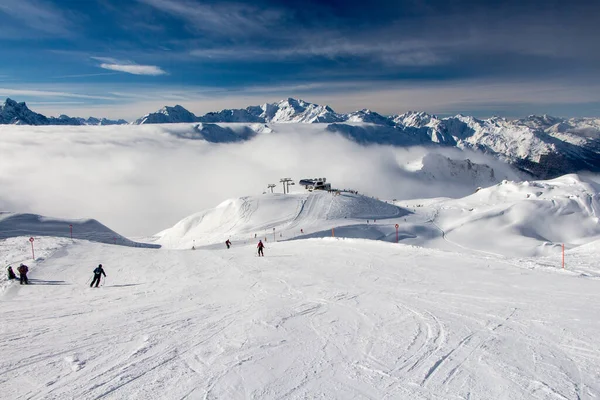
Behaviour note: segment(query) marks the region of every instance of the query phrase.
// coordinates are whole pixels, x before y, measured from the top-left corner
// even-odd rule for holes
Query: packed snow
[[[211,250],[151,250],[87,242],[55,243],[55,253],[31,265],[32,286],[11,285],[3,293],[0,371],[0,390],[7,399],[77,399],[284,398],[424,398],[594,398],[600,395],[600,368],[598,278],[524,261],[357,239],[326,238],[268,243],[265,257],[255,257],[255,243]],[[88,288],[92,269],[101,261],[108,275],[100,288]],[[597,266],[598,246],[577,253],[577,261]]]

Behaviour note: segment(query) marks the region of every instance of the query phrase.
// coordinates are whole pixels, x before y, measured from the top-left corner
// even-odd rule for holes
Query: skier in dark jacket
[[[231,245],[231,243],[229,239],[227,239],[225,243],[227,247],[227,249],[229,249]]]
[[[17,270],[19,272],[20,278],[20,284],[29,284],[27,276],[28,271],[28,267],[25,265],[21,263]]]
[[[264,245],[262,242],[262,240],[259,240],[257,247],[258,249],[258,256],[264,256],[263,250],[265,246]]]
[[[103,269],[102,264],[98,264],[100,265],[93,271],[94,275],[94,278],[91,284],[90,283],[90,287],[93,287],[95,283],[95,287],[98,287],[99,284],[101,279],[101,277],[103,274],[105,278],[106,276],[106,275]]]
[[[16,276],[11,266],[8,266],[8,278],[9,280],[16,279]]]

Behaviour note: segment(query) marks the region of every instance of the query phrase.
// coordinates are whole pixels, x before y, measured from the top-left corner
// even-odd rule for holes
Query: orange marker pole
[[[332,237],[335,237],[334,232],[334,228],[332,228]]]

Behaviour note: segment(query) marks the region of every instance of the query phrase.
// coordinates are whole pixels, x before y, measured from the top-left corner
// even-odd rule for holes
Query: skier
[[[229,239],[227,239],[225,243],[227,247],[227,249],[229,249],[231,245],[231,243]]]
[[[25,265],[21,263],[17,270],[19,272],[20,278],[20,284],[29,284],[27,276],[28,271],[28,267]]]
[[[258,256],[264,256],[263,250],[265,246],[264,245],[262,242],[262,240],[259,240],[257,247],[258,249]]]
[[[11,266],[8,266],[8,278],[9,280],[16,279],[16,276]]]
[[[100,265],[93,271],[94,275],[94,278],[91,283],[89,287],[93,287],[94,283],[97,288],[99,284],[101,279],[101,275],[105,275],[103,276],[106,277],[106,275],[103,269],[102,264],[98,264]]]

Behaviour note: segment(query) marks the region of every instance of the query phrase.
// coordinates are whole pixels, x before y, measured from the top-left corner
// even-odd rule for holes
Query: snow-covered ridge
[[[346,114],[339,114],[329,107],[290,98],[275,103],[210,113],[197,117],[180,106],[163,108],[156,113],[147,115],[135,123],[201,122],[222,123],[236,122],[273,124],[282,123],[326,123],[328,131],[337,133],[361,144],[384,144],[398,146],[432,145],[474,150],[494,155],[535,177],[545,179],[583,170],[600,172],[600,119],[574,118],[569,119],[547,116],[530,116],[523,119],[513,120],[497,117],[482,119],[461,115],[443,118],[422,112],[408,112],[400,115],[384,116],[367,109]]]
[[[3,239],[22,236],[32,236],[30,237],[43,236],[60,237],[78,239],[134,247],[147,247],[154,248],[161,247],[153,244],[137,243],[117,233],[94,219],[61,219],[46,217],[35,214],[25,214],[5,212],[0,212],[0,239]]]
[[[79,117],[70,117],[66,115],[61,115],[58,117],[47,117],[41,114],[31,111],[24,102],[18,103],[8,97],[4,103],[0,105],[0,125],[4,124],[19,125],[108,125],[118,125],[127,124],[126,120],[111,120],[104,118],[100,118],[90,117],[86,119]]]
[[[550,179],[569,173],[584,171],[600,172],[600,119],[584,118],[561,118],[544,115],[512,120],[496,117],[481,119],[463,115],[443,118],[422,112],[408,112],[400,115],[384,116],[367,109],[346,114],[338,114],[328,106],[323,106],[296,99],[289,98],[275,103],[267,103],[260,106],[250,106],[244,109],[229,109],[197,116],[180,105],[164,107],[137,120],[134,124],[202,123],[207,124],[227,123],[266,124],[269,131],[277,131],[277,125],[294,123],[313,124],[325,124],[325,130],[341,135],[360,144],[379,144],[403,147],[414,146],[441,146],[472,150],[492,155],[539,179]],[[0,109],[0,124],[63,125],[101,124],[125,123],[124,121],[72,118],[64,115],[57,118],[47,118],[28,109],[25,104],[8,100]],[[225,128],[220,135],[212,136],[215,142],[250,140],[255,134],[233,135]],[[192,132],[188,135],[191,139],[197,137]],[[220,130],[213,126],[212,132]]]

